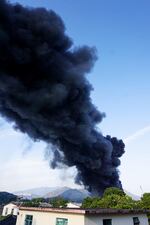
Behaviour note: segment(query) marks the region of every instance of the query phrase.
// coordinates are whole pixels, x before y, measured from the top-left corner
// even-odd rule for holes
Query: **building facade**
[[[82,205],[78,203],[74,203],[71,202],[67,203],[67,208],[80,208],[81,206]]]
[[[142,210],[123,210],[103,209],[71,209],[65,208],[67,209],[42,208],[38,208],[20,207],[16,225],[148,225],[148,219],[146,213],[146,211]]]
[[[17,216],[18,212],[19,212],[19,208],[16,204],[10,203],[8,204],[3,207],[2,216],[6,216],[11,215]]]

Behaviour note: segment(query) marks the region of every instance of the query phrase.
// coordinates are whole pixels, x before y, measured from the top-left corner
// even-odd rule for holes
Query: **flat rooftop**
[[[101,215],[110,214],[114,214],[112,215],[119,214],[145,214],[150,213],[150,210],[132,209],[101,209],[103,208],[95,209],[91,209],[73,208],[53,208],[35,207],[20,207],[19,210],[21,211],[25,211],[42,212],[46,212],[61,213],[78,214],[88,215],[92,214],[103,214]]]

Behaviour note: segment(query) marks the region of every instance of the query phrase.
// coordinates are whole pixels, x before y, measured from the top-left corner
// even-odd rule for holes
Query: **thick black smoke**
[[[53,145],[53,149],[54,159],[51,165],[55,168],[61,163],[71,166],[76,166],[78,173],[76,180],[77,183],[82,183],[90,191],[101,194],[105,188],[113,186],[122,188],[117,168],[120,164],[119,158],[124,152],[124,145],[122,141],[109,136],[105,137],[97,131],[96,125],[103,120],[104,114],[99,112],[91,102],[90,93],[92,88],[85,76],[91,69],[96,59],[95,49],[86,46],[73,49],[71,40],[66,36],[64,24],[59,16],[55,12],[47,10],[43,8],[29,9],[19,5],[12,5],[4,0],[0,0],[0,113],[10,121],[14,121],[16,128],[23,132],[28,134],[34,140],[42,140]]]

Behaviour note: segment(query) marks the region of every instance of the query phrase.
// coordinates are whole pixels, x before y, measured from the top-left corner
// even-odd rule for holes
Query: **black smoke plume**
[[[124,152],[124,145],[122,141],[109,136],[105,137],[97,130],[96,125],[103,120],[104,114],[98,111],[91,101],[90,94],[92,87],[87,80],[86,75],[91,69],[96,59],[96,49],[85,46],[73,49],[73,45],[71,40],[65,33],[65,28],[61,19],[55,12],[40,8],[33,9],[24,7],[18,4],[12,5],[4,0],[0,0],[0,112],[7,120],[15,122],[15,128],[29,135],[34,141],[42,140],[53,145],[52,149],[54,156],[52,164],[54,168],[61,164],[65,164],[69,166],[76,166],[78,173],[75,181],[79,184],[83,184],[89,191],[101,194],[105,188],[112,186],[122,188],[117,167],[120,165],[120,158]]]

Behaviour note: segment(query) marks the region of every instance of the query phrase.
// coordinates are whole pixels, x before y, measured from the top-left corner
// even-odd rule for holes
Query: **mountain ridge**
[[[85,198],[92,195],[89,192],[84,189],[77,189],[64,186],[65,187],[41,187],[30,189],[29,189],[22,191],[14,192],[14,194],[21,196],[25,198],[26,197],[31,199],[33,198],[40,197],[47,198],[62,197],[68,200],[73,201],[81,201]],[[140,198],[140,196],[138,196],[129,192],[125,190],[125,193],[131,197],[135,200],[139,200]]]

